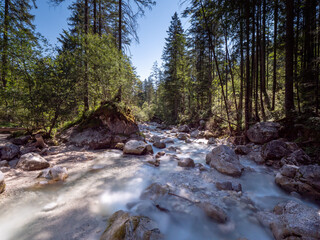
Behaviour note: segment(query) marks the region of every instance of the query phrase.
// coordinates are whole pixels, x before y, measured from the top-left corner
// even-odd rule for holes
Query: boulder
[[[124,154],[141,155],[146,154],[148,153],[148,149],[149,151],[151,150],[146,147],[149,145],[142,141],[133,140],[129,140],[125,145],[123,151]]]
[[[258,217],[259,221],[264,225],[270,228],[276,240],[293,240],[297,239],[302,240],[315,240],[320,239],[320,218],[317,209],[298,203],[294,201],[288,201],[277,205],[272,212],[259,212]]]
[[[262,157],[260,152],[250,152],[247,156],[248,158],[258,164],[263,164],[265,163],[265,159]]]
[[[54,167],[41,171],[39,175],[38,174],[38,178],[42,177],[48,179],[48,180],[59,181],[64,181],[68,176],[68,172],[66,168],[64,167],[58,166],[54,166]]]
[[[203,120],[200,120],[199,123],[199,127],[200,129],[204,129],[206,124],[207,123]]]
[[[0,170],[0,194],[4,192],[6,184],[5,183],[4,175]]]
[[[152,146],[159,148],[159,149],[163,149],[166,148],[166,144],[163,142],[156,142],[152,144],[154,145]]]
[[[9,160],[9,161],[13,159],[19,155],[20,153],[20,147],[11,143],[8,143],[1,147],[1,159],[4,160]]]
[[[4,161],[0,161],[0,168],[3,167],[9,167],[9,164],[7,160],[2,160]]]
[[[189,137],[187,133],[179,133],[177,136],[178,139],[181,140],[185,140],[189,138],[187,137]]]
[[[256,125],[251,126],[247,132],[247,136],[250,141],[254,143],[261,144],[263,144],[275,139],[279,138],[279,130],[281,126],[280,124],[272,122],[262,122],[258,123],[254,124]]]
[[[98,149],[113,148],[117,143],[122,142],[124,143],[134,137],[134,139],[140,138],[137,134],[139,131],[138,125],[136,124],[133,116],[129,108],[124,108],[112,102],[106,102],[95,111],[88,116],[83,118],[78,123],[59,134],[58,137],[64,141],[80,147],[86,147],[90,149]]]
[[[220,145],[212,150],[212,152],[208,153],[206,156],[206,163],[217,170],[218,171],[224,174],[232,176],[237,177],[241,176],[243,166],[241,165],[238,157],[232,149],[225,145]]]
[[[149,160],[146,162],[156,167],[159,167],[160,165],[160,160],[157,158],[153,158]]]
[[[172,139],[167,139],[163,141],[165,144],[174,144],[174,140]]]
[[[245,155],[249,154],[251,150],[246,146],[242,145],[238,145],[237,147],[236,145],[235,152],[235,153],[241,155]]]
[[[296,192],[302,195],[302,196],[306,196],[312,198],[316,200],[320,200],[320,166],[316,165],[299,166],[289,165],[284,165],[277,174],[275,180],[276,184],[285,190],[289,192]]]
[[[281,158],[282,165],[286,164],[301,165],[307,165],[312,163],[312,161],[310,157],[301,149],[299,149],[291,153],[287,156],[282,159]]]
[[[215,184],[218,190],[237,191],[236,192],[242,191],[242,186],[239,182],[239,184],[233,184],[230,182],[216,182],[216,184]]]
[[[160,232],[159,228],[155,222],[148,218],[143,216],[131,216],[130,213],[120,210],[112,215],[109,220],[108,226],[99,240],[134,240],[132,239],[139,240],[157,240],[164,239]]]
[[[190,128],[186,125],[181,125],[183,126],[179,126],[178,130],[179,132],[188,133],[190,132]]]
[[[163,152],[158,152],[155,157],[155,158],[159,158],[165,155],[166,153],[162,151]]]
[[[195,166],[194,160],[190,158],[183,158],[185,159],[181,159],[178,163],[178,166],[183,167],[187,167],[194,168]]]
[[[125,145],[124,143],[117,143],[115,147],[115,149],[123,150]]]
[[[40,154],[34,153],[28,153],[21,156],[19,161],[17,165],[17,167],[27,171],[31,171],[44,169],[49,167],[50,166],[49,162],[39,155]]]
[[[155,135],[154,135],[150,138],[150,142],[155,142],[153,143],[157,142],[160,142],[161,140],[161,138],[159,136]]]
[[[198,138],[200,131],[199,130],[195,130],[190,133],[190,137],[194,138]]]
[[[290,154],[290,150],[288,146],[284,141],[280,140],[273,140],[264,145],[262,149],[262,155],[265,160],[279,160],[284,157]]]
[[[158,183],[154,183],[149,186],[141,193],[140,198],[140,199],[145,200],[153,200],[153,201],[159,198],[168,195],[170,191],[170,187],[167,185],[162,185]]]
[[[224,210],[219,207],[208,202],[202,202],[198,204],[197,204],[199,208],[203,210],[206,215],[210,218],[218,222],[219,223],[225,223],[227,220],[227,215]]]

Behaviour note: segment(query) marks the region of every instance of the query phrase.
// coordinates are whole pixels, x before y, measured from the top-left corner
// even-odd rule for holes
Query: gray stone
[[[242,145],[238,145],[237,147],[236,145],[235,152],[235,153],[241,155],[245,155],[249,154],[251,150],[246,146]]]
[[[0,170],[0,194],[4,192],[6,184],[5,183],[4,175]]]
[[[141,155],[146,154],[147,152],[147,145],[145,142],[141,141],[133,140],[129,140],[125,145],[123,151],[124,154]]]
[[[181,140],[185,140],[189,138],[187,137],[189,137],[187,133],[179,133],[177,136],[178,139]]]
[[[281,140],[274,140],[267,143],[267,144],[263,146],[262,151],[262,155],[265,160],[279,160],[284,157],[290,154],[290,149],[289,149],[287,144]]]
[[[208,202],[203,202],[198,204],[198,207],[201,208],[208,217],[218,222],[219,223],[225,223],[227,220],[227,215],[224,210],[219,207]]]
[[[64,181],[68,176],[68,172],[66,168],[64,167],[58,166],[54,166],[54,167],[41,171],[39,175],[38,174],[38,178],[42,177],[48,179],[48,180],[59,181]]]
[[[254,143],[261,144],[263,144],[275,139],[279,138],[279,130],[281,126],[280,124],[272,122],[262,122],[258,123],[254,124],[256,125],[251,126],[247,132],[247,136],[250,141]]]
[[[9,160],[9,161],[13,159],[19,155],[20,153],[20,147],[11,143],[7,143],[7,144],[1,147],[1,159],[4,160]]]
[[[213,151],[206,155],[206,163],[220,172],[231,176],[237,177],[241,176],[243,167],[240,163],[238,156],[236,155],[234,151],[227,146],[225,145],[221,145],[211,150]]]
[[[194,160],[190,158],[183,158],[185,159],[181,159],[178,163],[178,166],[183,167],[187,167],[194,168],[195,166]]]
[[[159,148],[159,149],[163,149],[166,148],[166,144],[163,142],[156,142],[152,144],[154,145],[152,146]]]
[[[186,125],[181,125],[183,126],[179,126],[178,131],[180,132],[189,133],[190,132],[190,128]]]
[[[49,167],[50,166],[49,162],[39,155],[40,154],[34,153],[28,153],[21,156],[19,161],[17,165],[17,167],[27,171],[31,171],[44,169]]]

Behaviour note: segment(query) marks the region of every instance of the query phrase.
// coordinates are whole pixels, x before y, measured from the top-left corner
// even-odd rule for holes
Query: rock
[[[178,132],[189,133],[190,132],[190,128],[186,125],[183,125],[178,128]]]
[[[0,194],[4,192],[6,184],[5,183],[4,175],[0,170]]]
[[[142,192],[140,196],[140,199],[145,200],[155,200],[166,195],[170,192],[170,189],[168,185],[162,185],[158,183],[153,183]]]
[[[306,196],[312,198],[316,200],[320,200],[320,166],[316,165],[312,165],[302,166],[298,167],[293,165],[284,165],[280,170],[280,171],[276,176],[275,181],[280,187],[289,192],[296,192],[302,195],[302,196]]]
[[[239,184],[233,184],[230,182],[216,182],[216,186],[218,190],[222,190],[233,191],[239,192],[242,191],[242,186],[239,182]]]
[[[155,157],[155,158],[159,158],[165,155],[167,153],[163,152],[158,152]]]
[[[109,221],[108,226],[99,240],[157,240],[164,239],[160,232],[159,228],[155,222],[148,218],[143,216],[131,216],[130,213],[120,210],[115,213],[110,217]]]
[[[30,147],[21,146],[20,151],[21,155],[23,155],[31,152],[35,152],[40,153],[41,151],[40,149],[35,147],[36,146],[28,146]]]
[[[280,124],[272,122],[262,122],[258,123],[254,124],[256,125],[251,126],[247,132],[247,136],[250,141],[254,143],[261,144],[263,144],[275,139],[279,138],[279,130],[281,126]]]
[[[16,145],[23,145],[27,144],[30,139],[31,141],[31,136],[29,135],[25,136],[23,136],[16,138],[12,139],[11,142]]]
[[[190,137],[194,138],[198,138],[200,131],[199,130],[195,130],[190,133]]]
[[[148,151],[150,151],[150,149],[147,149],[148,144],[144,143],[146,142],[134,140],[131,140],[127,142],[124,147],[123,152],[125,154],[140,155],[147,154]]]
[[[54,167],[41,171],[39,175],[38,174],[38,178],[42,177],[48,179],[48,180],[59,181],[63,181],[68,177],[68,173],[66,168],[64,167],[58,166],[54,166]]]
[[[262,151],[262,157],[266,160],[278,160],[290,154],[290,151],[286,143],[280,140],[274,140],[267,143],[267,144],[263,146]]]
[[[210,145],[216,144],[216,142],[215,138],[211,137],[210,139],[209,137],[207,144],[211,144]]]
[[[162,149],[166,148],[166,144],[163,142],[156,142],[152,145],[160,149]]]
[[[205,137],[203,138],[209,139],[214,137],[214,134],[211,132],[207,130],[205,131],[203,136]]]
[[[174,140],[172,139],[167,139],[163,141],[165,144],[174,144]]]
[[[194,168],[195,166],[194,160],[190,158],[186,158],[182,159],[178,162],[178,166],[183,167],[189,167]]]
[[[307,165],[312,163],[312,161],[310,157],[301,149],[298,149],[282,159],[281,158],[282,165],[286,164],[301,165]]]
[[[4,160],[2,161],[0,161],[0,167],[9,167],[9,165],[8,161]]]
[[[49,167],[51,165],[45,159],[38,154],[36,153],[28,153],[21,156],[19,162],[18,161],[17,167],[27,171],[31,171],[44,169]]]
[[[154,142],[154,143],[162,141],[161,140],[161,138],[159,136],[155,135],[154,135],[150,138],[150,142]]]
[[[232,149],[225,145],[221,145],[211,150],[213,151],[206,155],[206,163],[210,165],[210,167],[214,167],[217,171],[221,172],[221,173],[236,177],[242,176],[241,175],[243,167],[242,165],[241,165],[238,157]]]
[[[184,140],[188,139],[188,134],[186,133],[179,133],[177,136],[178,139],[180,140]]]
[[[136,134],[139,130],[138,125],[135,123],[133,115],[131,113],[130,109],[122,107],[113,102],[105,102],[102,106],[88,116],[83,118],[80,123],[64,131],[57,136],[64,141],[79,147],[86,147],[92,149],[99,149],[114,148],[115,145],[120,142],[125,142],[133,138],[138,139],[142,137]]]
[[[35,147],[38,147],[42,149],[45,148],[49,147],[48,146],[44,141],[43,137],[39,134],[36,134],[35,137],[36,140]]]
[[[238,145],[237,147],[236,145],[235,152],[237,154],[242,155],[246,155],[250,153],[250,148],[249,148],[246,146],[242,145]]]
[[[294,201],[289,201],[287,202],[278,204],[274,209],[273,212],[262,212],[258,213],[258,218],[264,225],[269,226],[276,240],[285,240],[283,239],[292,240],[298,239],[305,240],[315,240],[320,239],[320,219],[318,210],[305,205],[303,205]]]
[[[185,143],[192,143],[192,140],[191,139],[187,139],[186,138]]]
[[[206,124],[207,123],[203,120],[200,120],[199,123],[199,127],[200,129],[204,129]]]
[[[247,156],[249,159],[257,163],[258,164],[263,164],[265,163],[265,159],[262,157],[260,152],[250,152]]]
[[[19,155],[20,153],[20,147],[16,145],[9,143],[8,143],[1,147],[1,159],[4,160],[9,160],[9,161],[13,159]]]
[[[208,202],[203,202],[198,204],[198,207],[201,208],[208,217],[218,222],[219,223],[225,223],[227,220],[227,216],[223,209],[222,209],[219,207]]]
[[[156,158],[152,158],[152,159],[147,161],[148,163],[156,167],[159,167],[160,165],[160,160]]]
[[[125,145],[124,143],[117,143],[115,147],[115,149],[123,150]]]
[[[153,154],[154,151],[153,150],[152,146],[149,144],[147,144],[146,149],[146,153],[149,154]]]

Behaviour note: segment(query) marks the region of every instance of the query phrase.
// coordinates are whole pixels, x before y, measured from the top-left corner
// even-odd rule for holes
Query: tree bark
[[[273,71],[273,85],[272,90],[273,88],[272,103],[272,108],[270,109],[274,110],[275,108],[276,86],[277,87],[277,49],[277,38],[278,12],[278,0],[275,0],[274,13],[274,51]]]
[[[118,46],[120,53],[122,50],[122,0],[119,0],[119,7],[118,5],[119,10],[118,8],[119,13],[118,34],[118,42],[119,46]]]
[[[6,88],[7,84],[7,76],[8,66],[7,62],[8,48],[8,39],[9,21],[9,1],[11,0],[5,0],[4,20],[3,27],[3,40],[2,59],[2,72],[1,76],[2,80],[3,88]]]
[[[250,102],[251,102],[250,94],[251,90],[250,77],[250,1],[248,0],[246,2],[246,76],[245,101],[245,128],[246,132],[249,128],[249,127],[251,119]]]
[[[286,70],[285,71],[286,74],[285,79],[285,105],[286,117],[289,117],[291,115],[291,111],[294,110],[293,86],[293,55],[294,33],[293,25],[294,13],[294,2],[291,0],[286,0],[286,42],[285,46],[286,50],[285,65]]]
[[[86,49],[87,49],[87,37],[89,24],[88,15],[88,0],[85,0],[84,12],[85,16],[84,30],[85,32],[85,65],[84,84],[84,112],[87,112],[89,109],[89,94],[88,85],[89,81],[88,70],[88,65]]]

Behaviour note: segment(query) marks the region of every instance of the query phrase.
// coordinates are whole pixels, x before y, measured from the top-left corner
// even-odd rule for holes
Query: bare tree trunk
[[[245,91],[246,89],[245,95],[246,93],[245,100],[245,126],[246,132],[249,128],[249,127],[251,119],[250,102],[251,102],[250,94],[251,90],[250,77],[250,1],[248,0],[246,2],[246,87]]]
[[[244,64],[243,45],[243,27],[242,12],[243,6],[241,0],[241,7],[239,11],[240,23],[240,63],[240,95],[239,99],[238,116],[238,131],[242,130],[241,129],[242,121],[243,101],[243,87],[244,83],[243,79],[244,75]]]
[[[85,34],[85,68],[84,85],[84,110],[86,113],[89,109],[89,97],[88,84],[89,80],[88,71],[88,65],[86,49],[87,49],[87,43],[88,25],[89,25],[88,21],[88,0],[85,0],[85,4],[84,8],[85,12],[85,22],[84,26]]]
[[[278,0],[275,0],[274,15],[274,54],[273,71],[273,87],[272,104],[272,108],[270,109],[274,110],[275,108],[275,103],[277,79],[277,42],[277,34],[278,16]]]
[[[102,0],[99,0],[99,35],[101,38],[102,34],[102,24],[103,26],[102,19]]]
[[[97,0],[93,0],[93,6],[94,16],[94,20],[93,33],[96,34],[97,32]]]
[[[6,88],[7,84],[7,76],[8,66],[7,62],[8,48],[8,39],[9,21],[9,1],[11,0],[5,0],[4,20],[3,27],[3,40],[2,59],[2,72],[1,76],[2,80],[3,88]]]
[[[293,29],[294,9],[294,5],[292,0],[286,0],[286,46],[285,44],[286,52],[286,58],[285,56],[286,64],[285,62],[286,67],[285,88],[285,104],[286,116],[289,117],[291,112],[294,108],[293,87],[293,47],[294,33]]]
[[[118,42],[119,46],[118,46],[120,53],[122,50],[122,16],[123,18],[122,13],[122,0],[119,0],[119,7],[118,5],[119,10],[118,8],[119,14],[119,19],[118,34],[119,34],[118,38]]]

